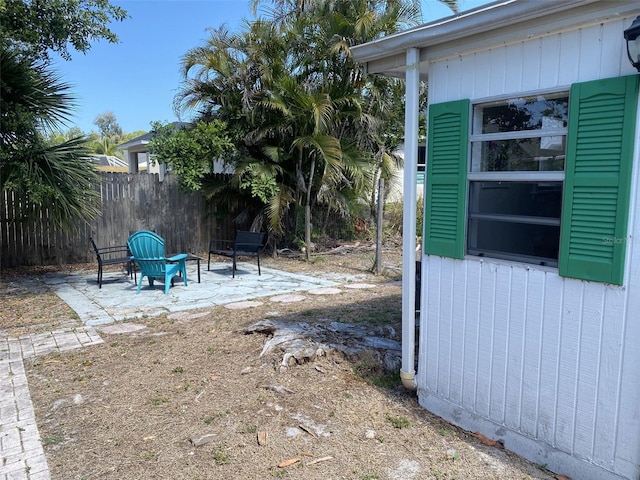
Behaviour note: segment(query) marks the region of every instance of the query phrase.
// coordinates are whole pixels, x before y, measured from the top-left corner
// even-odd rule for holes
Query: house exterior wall
[[[423,406],[465,428],[504,441],[506,447],[559,473],[572,472],[574,479],[640,478],[640,312],[640,239],[640,215],[638,196],[640,143],[636,134],[632,190],[624,283],[621,287],[560,277],[556,268],[468,256],[463,260],[423,255],[419,356],[417,380],[419,401]],[[429,104],[468,98],[474,101],[503,95],[566,89],[573,83],[635,73],[626,56],[621,32],[633,21],[632,17],[555,33],[489,49],[434,60],[429,67]]]

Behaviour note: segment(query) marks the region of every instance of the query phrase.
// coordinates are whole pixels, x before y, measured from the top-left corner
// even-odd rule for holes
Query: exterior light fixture
[[[627,49],[627,53],[630,61],[634,68],[640,72],[640,16],[638,16],[624,32],[624,37],[626,41]]]

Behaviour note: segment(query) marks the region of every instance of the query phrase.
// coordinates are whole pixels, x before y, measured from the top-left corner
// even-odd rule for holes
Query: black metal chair
[[[126,265],[127,275],[132,276],[137,282],[135,264],[132,259],[131,253],[127,245],[112,246],[99,248],[96,244],[92,237],[90,240],[96,256],[98,263],[97,283],[101,289],[103,281],[103,272],[104,266],[122,264]]]
[[[260,253],[264,247],[265,233],[261,232],[237,231],[235,240],[211,240],[209,245],[208,264],[207,270],[210,270],[211,255],[218,255],[228,257],[233,259],[233,265],[232,276],[234,279],[237,268],[237,258],[243,256],[253,256],[257,257],[258,274],[261,275],[260,264]]]

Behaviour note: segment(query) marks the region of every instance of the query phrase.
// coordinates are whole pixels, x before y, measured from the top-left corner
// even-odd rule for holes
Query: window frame
[[[509,252],[489,251],[483,252],[479,249],[471,247],[472,237],[474,229],[471,224],[473,219],[493,217],[495,221],[508,215],[494,214],[471,214],[471,199],[472,183],[487,182],[557,182],[561,183],[562,193],[560,204],[560,216],[557,221],[551,221],[541,218],[537,220],[532,216],[532,222],[518,222],[531,225],[536,224],[558,226],[558,250],[561,243],[560,228],[561,230],[567,147],[569,131],[570,104],[567,109],[567,126],[562,128],[526,130],[486,133],[475,133],[474,129],[478,126],[476,109],[480,106],[508,104],[510,100],[535,96],[552,95],[556,98],[563,97],[570,99],[570,86],[539,90],[528,92],[519,92],[515,98],[513,94],[508,94],[487,98],[475,99],[470,102],[469,119],[468,149],[466,171],[466,213],[465,218],[466,230],[464,250],[465,254],[474,257],[499,259],[535,265],[547,266],[558,268],[560,258],[560,251],[554,261],[541,257],[535,257]],[[529,170],[513,171],[474,171],[474,151],[473,144],[482,142],[551,137],[564,136],[565,153],[565,165],[562,171],[558,170],[542,170],[533,171]]]

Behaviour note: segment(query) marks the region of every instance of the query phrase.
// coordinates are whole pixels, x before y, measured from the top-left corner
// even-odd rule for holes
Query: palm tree
[[[346,212],[348,203],[375,190],[375,178],[388,175],[395,160],[390,153],[397,144],[403,116],[402,90],[390,80],[372,80],[364,77],[362,68],[350,59],[350,47],[420,23],[420,1],[387,0],[383,2],[371,0],[279,0],[269,3],[270,20],[257,20],[240,34],[231,34],[224,28],[213,30],[206,45],[189,51],[183,59],[184,88],[176,98],[176,109],[197,109],[201,117],[213,116],[226,121],[236,144],[236,152],[232,162],[236,169],[234,180],[228,185],[208,185],[210,195],[217,195],[230,188],[248,188],[254,195],[269,199],[265,213],[274,232],[282,232],[286,214],[292,204],[305,206],[305,245],[310,246],[310,209],[318,202]],[[257,9],[261,2],[256,0],[253,7]]]
[[[120,152],[117,148],[117,144],[112,141],[111,138],[105,136],[95,142],[93,146],[94,148],[94,153],[103,155],[120,157],[121,156]]]
[[[309,23],[311,32],[318,32],[313,42],[330,52],[330,60],[319,74],[318,62],[311,59],[308,64],[317,70],[313,72],[322,82],[336,86],[344,82],[348,95],[355,99],[348,104],[358,106],[342,125],[341,136],[351,139],[361,159],[366,159],[370,167],[365,178],[370,182],[360,192],[369,191],[372,199],[370,204],[375,217],[375,193],[378,189],[378,178],[388,180],[399,165],[399,158],[392,153],[399,143],[398,136],[392,134],[403,117],[403,92],[396,81],[387,79],[364,79],[361,68],[352,61],[350,55],[350,46],[417,24],[419,16],[419,6],[415,3],[389,1],[382,7],[366,0],[352,1],[320,2]],[[379,202],[384,202],[380,196]]]
[[[83,137],[76,137],[55,145],[47,141],[46,134],[54,131],[68,119],[73,106],[73,98],[67,93],[68,87],[49,71],[47,66],[28,59],[0,46],[0,69],[2,73],[0,95],[0,190],[14,192],[23,196],[35,205],[31,211],[33,220],[38,218],[45,209],[52,224],[59,227],[76,228],[78,219],[88,221],[99,215],[99,194],[94,187],[99,181],[99,176],[87,158],[88,152],[85,146]]]
[[[288,172],[289,180],[287,184],[298,204],[305,207],[305,252],[308,259],[311,242],[311,209],[323,191],[338,191],[346,186],[355,184],[354,175],[363,175],[363,168],[354,168],[351,172],[347,171],[340,138],[335,134],[339,123],[339,105],[329,91],[315,89],[300,83],[295,77],[283,77],[272,85],[267,97],[257,105],[258,114],[264,111],[266,117],[271,112],[270,121],[259,127],[253,134],[265,139],[264,152],[271,152],[271,158],[282,165],[282,171]],[[275,204],[270,207],[273,212],[283,205]],[[281,217],[271,214],[271,220]],[[272,227],[278,223],[273,221]]]
[[[257,21],[247,26],[246,31],[239,34],[231,34],[224,26],[217,29],[211,29],[209,38],[204,46],[191,49],[182,57],[183,88],[176,97],[174,105],[177,111],[196,110],[202,120],[214,117],[227,123],[229,134],[235,145],[235,153],[229,157],[228,162],[234,169],[234,174],[230,182],[224,182],[214,178],[203,181],[202,192],[206,199],[215,200],[220,209],[239,204],[246,204],[245,208],[238,212],[235,221],[239,223],[251,222],[258,225],[263,218],[269,218],[275,232],[281,232],[281,214],[292,201],[287,187],[283,182],[283,172],[269,149],[263,147],[264,140],[252,133],[261,124],[270,120],[254,115],[255,106],[266,94],[268,84],[275,78],[283,77],[289,69],[283,64],[286,57],[286,43],[270,22]],[[273,208],[273,204],[279,204],[282,208]]]

